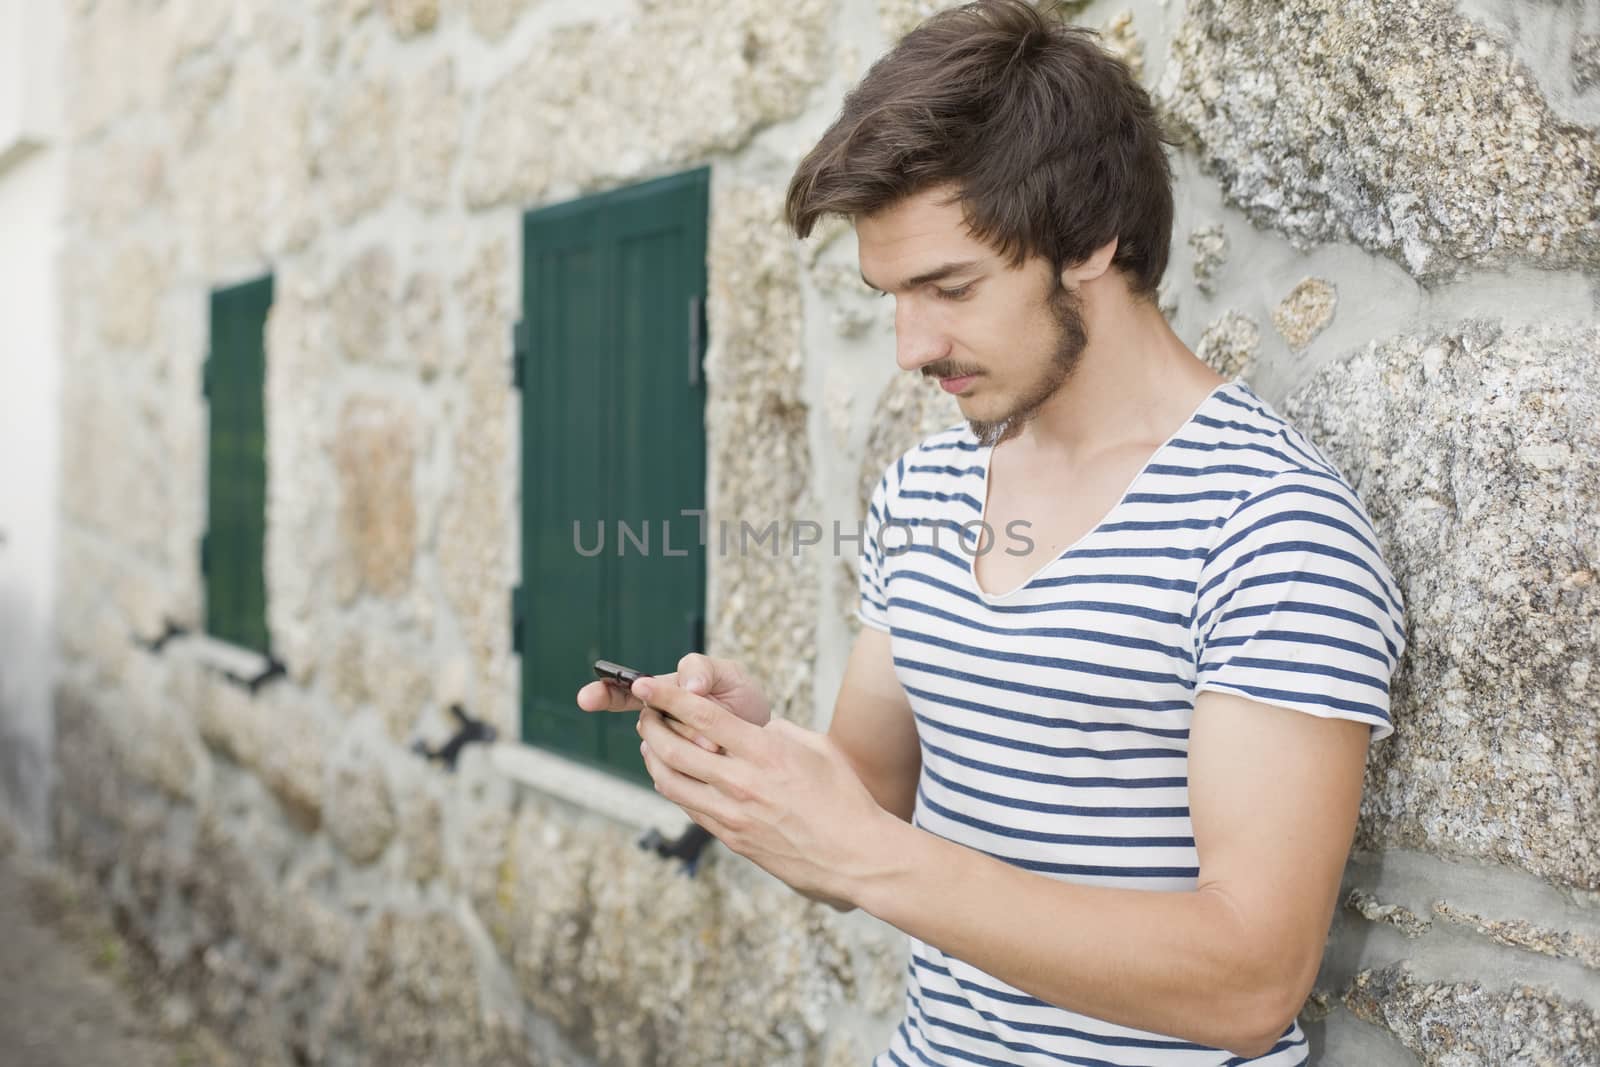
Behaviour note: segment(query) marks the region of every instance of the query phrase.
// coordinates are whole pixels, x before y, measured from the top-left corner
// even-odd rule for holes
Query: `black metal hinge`
[[[679,859],[682,864],[681,871],[691,878],[696,875],[705,846],[713,839],[713,835],[692,821],[676,838],[667,838],[656,828],[649,829],[636,843],[640,849],[654,852],[663,859]]]
[[[523,624],[524,620],[522,600],[522,586],[512,588],[510,599],[511,647],[513,654],[521,655],[523,651]]]
[[[199,552],[200,572],[203,577],[209,576],[210,555],[209,548],[209,532],[201,535],[199,546]]]
[[[460,750],[466,745],[472,743],[491,743],[497,739],[497,732],[493,726],[483,721],[472,718],[461,704],[452,704],[448,710],[458,723],[458,732],[437,748],[430,747],[424,740],[417,738],[412,745],[412,750],[427,760],[440,762],[450,771],[454,771]]]
[[[705,298],[700,295],[690,296],[688,314],[688,383],[691,388],[699,388],[703,379],[703,359],[705,347]]]
[[[269,652],[265,657],[266,663],[258,673],[252,676],[242,675],[226,669],[222,671],[224,677],[229,681],[248,690],[252,696],[264,685],[275,679],[287,677],[286,666]]]
[[[208,351],[202,359],[201,366],[201,394],[202,398],[209,400],[210,396],[212,356]]]
[[[526,320],[520,320],[512,326],[512,381],[514,388],[521,390],[526,386],[526,366],[528,351],[527,325]]]
[[[170,618],[163,618],[163,631],[154,638],[145,638],[135,633],[134,638],[135,643],[146,650],[154,654],[159,654],[167,643],[173,639],[184,636],[189,632],[187,628],[178,624]]]

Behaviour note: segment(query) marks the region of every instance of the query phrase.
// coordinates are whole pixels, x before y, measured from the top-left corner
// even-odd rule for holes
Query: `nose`
[[[950,350],[949,340],[927,314],[919,314],[915,301],[897,298],[895,314],[896,351],[898,367],[907,371],[914,371],[947,356]]]

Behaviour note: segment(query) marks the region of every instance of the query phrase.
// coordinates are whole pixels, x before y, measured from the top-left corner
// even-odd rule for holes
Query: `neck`
[[[1190,351],[1174,333],[1153,301],[1134,300],[1120,283],[1099,288],[1086,283],[1081,292],[1088,343],[1071,375],[1016,437],[1021,448],[1051,462],[1070,466],[1093,461],[1097,455],[1133,446],[1158,446],[1179,429],[1210,392],[1226,381]]]

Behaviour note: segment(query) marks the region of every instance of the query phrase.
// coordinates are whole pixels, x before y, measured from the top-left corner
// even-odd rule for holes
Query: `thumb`
[[[680,685],[689,692],[704,695],[710,690],[716,667],[710,658],[700,653],[690,653],[679,660],[677,673]]]

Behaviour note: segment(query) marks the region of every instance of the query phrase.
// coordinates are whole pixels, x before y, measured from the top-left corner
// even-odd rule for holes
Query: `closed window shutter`
[[[703,343],[708,172],[701,170],[528,214],[524,232],[524,310],[522,365],[523,571],[521,617],[523,740],[646,783],[632,715],[588,715],[576,708],[572,694],[588,680],[592,661],[604,657],[649,672],[670,672],[684,652],[700,649],[706,573],[699,518],[680,511],[704,509],[705,475],[704,384],[698,367]]]
[[[208,526],[204,559],[206,632],[220,639],[270,656],[263,560],[266,492],[265,425],[264,421],[265,323],[272,302],[273,280],[269,277],[211,293],[210,309],[210,351],[206,373],[206,389],[210,407],[207,480]]]

